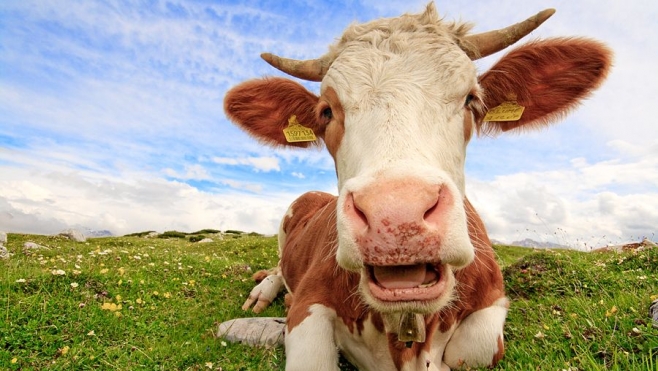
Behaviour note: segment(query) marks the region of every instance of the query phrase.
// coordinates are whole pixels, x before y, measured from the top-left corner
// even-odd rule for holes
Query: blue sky
[[[336,193],[333,163],[323,150],[274,150],[263,147],[228,122],[221,107],[226,90],[244,80],[279,73],[258,58],[263,50],[298,59],[319,57],[351,22],[422,11],[426,1],[138,1],[6,1],[0,2],[0,230],[52,234],[66,227],[106,229],[118,234],[147,230],[239,229],[275,234],[280,217],[294,197],[310,189]],[[658,95],[658,74],[653,73],[658,52],[658,5],[653,1],[541,1],[506,0],[494,2],[437,1],[437,8],[446,18],[473,21],[477,32],[506,26],[551,6],[558,12],[529,37],[586,36],[607,42],[615,52],[615,65],[608,81],[587,102],[561,123],[543,131],[473,140],[469,148],[467,162],[467,194],[480,212],[493,238],[507,242],[527,238],[583,247],[636,240],[644,236],[657,240],[658,229],[658,123],[651,109]],[[476,63],[482,73],[500,57],[499,53]],[[303,83],[313,91],[319,90],[316,83]]]

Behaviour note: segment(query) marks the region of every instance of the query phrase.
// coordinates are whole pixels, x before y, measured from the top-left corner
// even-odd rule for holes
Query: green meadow
[[[164,238],[145,238],[141,235],[91,239],[81,243],[52,236],[9,234],[6,247],[14,255],[0,263],[0,370],[284,370],[285,360],[283,349],[259,349],[231,343],[215,337],[218,323],[237,317],[254,316],[239,309],[253,285],[251,275],[258,270],[275,266],[277,261],[276,238],[230,232],[223,240],[206,233],[214,242],[198,244],[199,234],[171,233]],[[620,253],[587,253],[563,250],[538,250],[497,245],[496,251],[504,271],[508,295],[512,302],[505,333],[507,354],[496,370],[639,370],[658,370],[658,332],[648,316],[648,306],[658,295],[658,249]],[[284,301],[280,298],[260,316],[285,316]],[[23,252],[23,244],[29,240],[48,248]]]

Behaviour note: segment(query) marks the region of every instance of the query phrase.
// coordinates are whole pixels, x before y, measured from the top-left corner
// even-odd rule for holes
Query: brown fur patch
[[[498,338],[498,346],[497,351],[494,355],[492,359],[491,366],[493,366],[500,362],[504,356],[505,351],[504,344],[502,336]]]
[[[270,271],[266,270],[260,270],[255,273],[254,273],[252,277],[255,282],[259,283],[265,279],[266,277],[270,275]]]
[[[466,108],[464,110],[464,142],[467,143],[469,142],[472,136],[473,132],[473,115],[472,111]]]
[[[308,91],[301,85],[288,79],[271,77],[271,78],[255,79],[239,84],[228,92],[224,100],[224,110],[229,118],[248,133],[265,144],[277,146],[307,147],[320,142],[304,142],[290,143],[286,141],[283,131],[288,125],[288,119],[295,114],[300,124],[314,130],[316,136],[320,137],[324,135],[324,127],[318,124],[315,112],[318,97]]]
[[[505,101],[514,100],[526,108],[520,120],[508,122],[492,122],[482,123],[483,116],[477,117],[478,132],[494,134],[519,128],[528,129],[544,126],[559,120],[575,107],[595,89],[600,86],[607,75],[611,64],[612,52],[604,45],[596,41],[580,38],[555,38],[535,41],[525,44],[511,51],[479,78],[485,94],[484,101],[487,108],[493,108]]]
[[[321,96],[320,103],[316,109],[320,111],[325,107],[331,107],[333,117],[327,126],[324,135],[324,141],[327,148],[335,161],[338,148],[339,148],[343,138],[345,129],[344,126],[345,114],[342,106],[334,89],[329,86]]]

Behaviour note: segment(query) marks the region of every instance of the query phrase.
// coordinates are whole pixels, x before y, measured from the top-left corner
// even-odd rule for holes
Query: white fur
[[[335,326],[336,332],[336,341],[343,354],[354,366],[363,371],[370,371],[393,370],[395,369],[388,347],[388,340],[386,334],[378,331],[369,319],[364,321],[364,327],[361,333],[355,330],[354,333],[350,332],[341,319],[337,318]]]
[[[498,351],[498,339],[503,336],[503,327],[507,313],[508,299],[503,297],[497,300],[492,306],[478,311],[471,314],[460,323],[446,347],[443,359],[446,364],[452,368],[465,367],[477,367],[490,365],[493,357]]]
[[[309,308],[310,315],[290,331],[286,328],[285,340],[286,360],[286,371],[306,371],[310,370],[321,371],[339,371],[338,364],[338,355],[335,341],[334,340],[334,324],[336,319],[336,315],[335,311],[319,304],[313,304]]]

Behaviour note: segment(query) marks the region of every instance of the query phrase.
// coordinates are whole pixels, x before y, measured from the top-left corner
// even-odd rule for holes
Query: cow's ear
[[[524,129],[541,127],[558,121],[592,92],[601,85],[609,70],[612,59],[612,52],[603,44],[592,40],[580,38],[557,38],[530,42],[515,49],[506,55],[489,70],[478,78],[485,94],[484,102],[489,110],[505,102],[516,101],[518,105],[526,107],[520,119],[516,121],[498,121],[484,122],[484,116],[476,118],[480,132],[495,134],[519,128]]]
[[[315,114],[315,109],[319,98],[299,84],[290,80],[282,78],[264,78],[247,81],[236,86],[229,91],[224,100],[224,109],[228,118],[252,136],[266,144],[274,146],[284,146],[307,147],[314,144],[319,144],[319,140],[308,142],[295,142],[291,143],[286,140],[283,130],[288,127],[290,118],[295,115],[299,124],[313,130],[318,138],[322,135],[320,126]]]

